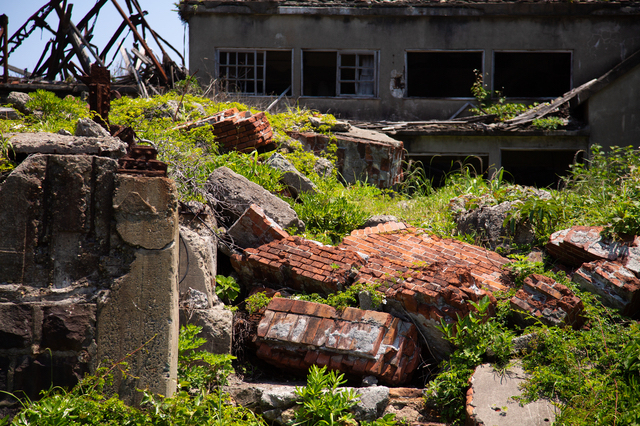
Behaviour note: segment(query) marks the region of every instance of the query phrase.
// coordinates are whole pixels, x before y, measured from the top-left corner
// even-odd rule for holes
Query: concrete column
[[[98,315],[98,359],[105,367],[120,361],[126,361],[129,369],[125,380],[116,373],[113,390],[127,403],[138,404],[143,396],[135,389],[145,389],[167,396],[172,395],[176,388],[179,323],[178,312],[178,216],[176,188],[172,181],[165,178],[119,175],[116,180],[113,202],[115,225],[112,237],[112,246],[122,244],[123,252],[130,251],[134,254],[127,274],[115,280],[107,296],[100,299]]]

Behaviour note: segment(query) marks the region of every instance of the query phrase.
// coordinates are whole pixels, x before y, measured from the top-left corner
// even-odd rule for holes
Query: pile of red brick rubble
[[[444,239],[398,222],[391,222],[352,232],[339,246],[328,246],[296,236],[288,236],[256,206],[251,206],[241,219],[247,228],[261,230],[263,241],[231,257],[232,264],[244,282],[325,295],[345,289],[358,282],[375,285],[385,296],[384,310],[387,314],[351,308],[341,312],[327,306],[286,299],[273,299],[260,321],[257,339],[259,356],[279,367],[304,370],[311,364],[326,365],[354,376],[372,375],[393,386],[408,380],[424,348],[437,358],[444,356],[452,350],[438,328],[442,322],[452,323],[472,309],[469,301],[476,302],[487,295],[491,301],[490,315],[497,302],[492,292],[508,290],[514,286],[508,267],[509,260],[494,252],[453,239]],[[606,243],[600,237],[598,228],[575,228],[554,235],[549,244],[549,253],[571,259],[572,265],[585,261],[572,277],[579,285],[610,297],[610,304],[628,314],[638,310],[639,282],[635,275],[640,268],[640,247],[635,244]],[[568,288],[548,277],[535,274],[527,278],[510,302],[522,321],[529,324],[535,319],[549,325],[582,326],[582,301]],[[412,346],[407,339],[421,343]],[[365,334],[369,340],[360,341]]]

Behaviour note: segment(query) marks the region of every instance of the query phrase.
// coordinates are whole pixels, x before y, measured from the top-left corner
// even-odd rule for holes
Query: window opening
[[[571,89],[572,72],[571,67],[572,57],[571,52],[494,52],[493,81],[494,90],[500,91],[505,97],[538,98],[550,98],[560,96]]]
[[[287,94],[291,95],[291,51],[228,51],[220,50],[219,57],[218,75],[225,91],[241,93],[251,95],[279,95],[289,87]]]
[[[372,52],[327,52],[305,51],[303,55],[303,96],[332,97],[376,97],[376,54]]]
[[[474,70],[483,70],[483,51],[431,51],[429,52],[406,52],[407,70],[407,89],[406,96],[411,97],[442,98],[472,98],[471,88],[475,80]]]

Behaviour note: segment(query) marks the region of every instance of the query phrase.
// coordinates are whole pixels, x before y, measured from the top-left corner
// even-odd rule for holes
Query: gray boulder
[[[233,313],[221,304],[208,309],[193,309],[183,306],[180,310],[180,325],[181,327],[187,324],[194,324],[203,328],[197,337],[204,338],[207,342],[199,349],[208,351],[215,354],[230,354],[232,346],[233,324]]]
[[[21,92],[11,92],[7,98],[7,103],[11,105],[23,114],[27,115],[32,113],[32,110],[27,107],[27,103],[30,99],[30,97],[27,93]]]
[[[325,158],[319,157],[316,161],[313,169],[315,173],[322,177],[329,177],[333,173],[334,167],[330,161]]]
[[[302,192],[316,193],[316,188],[315,184],[295,168],[285,157],[278,153],[274,153],[266,162],[269,166],[283,173],[281,181],[287,188],[293,197],[297,197]]]
[[[374,215],[369,218],[364,224],[361,228],[363,229],[369,227],[374,227],[380,224],[381,224],[389,222],[399,222],[399,220],[396,216],[390,215]]]
[[[292,227],[300,231],[305,229],[304,223],[298,218],[296,213],[287,203],[253,182],[225,167],[220,167],[210,174],[205,185],[205,189],[209,201],[215,210],[222,214],[224,222],[227,227],[234,223],[253,203],[264,209],[265,214],[274,220],[278,225],[284,229]]]
[[[94,121],[90,119],[86,118],[80,118],[77,123],[75,132],[76,136],[99,137],[111,137],[110,133],[100,125]]]
[[[360,395],[358,404],[354,408],[355,417],[360,420],[372,421],[382,416],[385,409],[389,402],[389,388],[384,386],[373,386],[371,387],[355,389]]]
[[[455,220],[459,234],[475,234],[480,240],[486,244],[493,250],[500,246],[507,246],[513,243],[518,244],[531,244],[534,240],[535,234],[532,228],[527,224],[518,224],[513,234],[508,227],[503,225],[509,211],[513,210],[521,201],[516,201],[512,202],[504,202],[494,206],[486,205],[481,206],[473,210],[464,212],[456,216]]]
[[[212,307],[214,303],[218,303],[214,291],[216,271],[217,255],[217,242],[215,236],[205,231],[201,234],[185,226],[180,225],[179,270],[178,268],[180,298],[186,297],[187,293],[191,293],[195,290],[203,294],[208,301],[207,307]]]

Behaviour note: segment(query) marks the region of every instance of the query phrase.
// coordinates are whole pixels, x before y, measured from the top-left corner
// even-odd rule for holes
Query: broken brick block
[[[533,274],[525,279],[523,286],[509,302],[515,313],[517,321],[525,326],[533,323],[532,319],[535,318],[549,326],[557,326],[566,325],[577,327],[582,326],[582,319],[583,303],[571,290],[549,277],[537,274]]]
[[[576,226],[569,229],[559,231],[552,234],[549,241],[546,246],[547,251],[552,257],[569,266],[577,267],[586,262],[591,262],[597,260],[606,260],[613,261],[623,256],[627,253],[628,249],[627,245],[621,242],[613,241],[600,237],[603,227],[597,226]]]
[[[417,332],[413,324],[399,320],[386,313],[365,311],[358,313],[350,307],[341,312],[325,305],[305,301],[274,298],[267,307],[258,326],[259,333],[257,337],[258,357],[278,367],[299,370],[306,370],[312,365],[327,366],[351,376],[361,376],[374,375],[382,382],[389,385],[398,385],[408,381],[419,362],[420,350],[416,338]],[[333,315],[325,315],[329,310]]]
[[[209,125],[213,127],[212,131],[221,147],[226,150],[235,150],[241,152],[249,152],[266,146],[271,144],[272,134],[272,129],[263,111],[254,114],[250,111],[240,111],[236,108],[232,108],[178,127],[179,128],[191,128]]]
[[[280,227],[277,223],[267,216],[262,208],[255,204],[252,204],[229,229],[226,234],[233,238],[234,244],[242,248],[257,247],[275,240],[280,240],[290,235]]]
[[[583,289],[598,295],[601,299],[602,303],[620,311],[623,315],[636,316],[640,313],[640,281],[631,270],[627,269],[622,263],[600,260],[593,262],[584,264],[573,274],[573,280]]]

